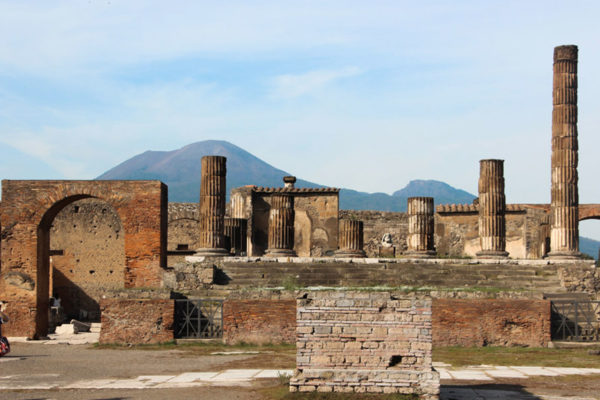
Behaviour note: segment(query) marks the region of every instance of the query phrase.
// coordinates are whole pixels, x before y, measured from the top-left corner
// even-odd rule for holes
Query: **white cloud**
[[[300,74],[286,74],[277,76],[272,79],[272,87],[271,96],[278,98],[293,98],[317,91],[323,88],[334,81],[358,75],[362,71],[357,67],[346,67],[346,68],[335,70],[318,70],[310,71]]]

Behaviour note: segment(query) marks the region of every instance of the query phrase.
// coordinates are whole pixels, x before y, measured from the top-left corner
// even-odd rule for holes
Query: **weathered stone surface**
[[[123,289],[125,285],[125,249],[122,223],[115,209],[109,204],[99,199],[89,198],[76,201],[66,206],[56,215],[50,230],[50,267],[51,271],[50,292],[53,297],[61,299],[61,305],[67,318],[93,320],[100,321],[99,301],[108,289]]]
[[[241,342],[261,344],[270,343],[294,343],[296,332],[296,300],[274,300],[268,299],[242,300],[226,299],[223,305],[223,342],[233,344]]]
[[[434,201],[433,197],[409,197],[407,201],[408,227],[408,235],[407,240],[408,248],[406,254],[413,257],[431,257],[435,255],[434,244]]]
[[[268,248],[265,255],[272,257],[277,257],[294,256],[296,255],[293,249],[294,241],[294,197],[287,194],[278,194],[271,197],[271,207],[269,216]]]
[[[396,212],[373,211],[359,210],[339,210],[340,219],[355,219],[363,222],[363,235],[364,249],[368,257],[379,257],[379,250],[382,238],[385,233],[391,233],[393,245],[395,247],[398,254],[407,249],[408,225],[408,217],[406,213]]]
[[[103,299],[100,303],[102,317],[99,343],[134,344],[159,343],[171,342],[174,338],[173,328],[174,308],[174,300],[166,299],[149,299],[145,300],[133,299]]]
[[[297,371],[290,381],[290,391],[318,391],[392,393],[418,394],[423,399],[437,399],[439,394],[439,374],[432,369],[431,299],[425,296],[407,295],[397,297],[385,292],[307,292],[297,300]]]
[[[335,256],[340,257],[360,258],[366,256],[366,255],[363,249],[363,222],[357,220],[341,219],[339,222],[339,249],[335,252]]]
[[[252,186],[239,187],[231,190],[230,212],[231,217],[247,219],[247,254],[251,256],[263,256],[268,246],[268,235],[271,204],[273,196],[279,194],[287,194],[294,197],[294,238],[293,249],[297,255],[303,257],[332,255],[338,246],[338,221],[339,189],[331,188],[304,188],[290,187],[268,188]]]
[[[35,283],[32,278],[28,275],[20,272],[7,272],[2,275],[2,277],[7,284],[11,285],[23,290],[32,291],[35,287]]]
[[[550,301],[546,300],[518,299],[435,299],[433,303],[433,343],[437,346],[519,346],[546,347],[550,341],[551,328],[550,323]]]
[[[577,102],[577,65],[578,51],[577,46],[570,45],[555,47],[554,52],[553,77],[553,92],[551,182],[551,228],[549,257],[562,258],[580,257],[579,248],[578,205],[578,176],[577,167],[578,163]]]
[[[505,214],[506,204],[504,191],[503,160],[488,159],[480,161],[479,198],[479,203],[478,207],[479,211],[478,225],[481,250],[477,254],[478,257],[496,258],[499,257],[507,257],[508,253],[505,251],[506,245],[506,237]]]
[[[213,263],[191,262],[182,262],[174,265],[171,270],[165,271],[163,279],[164,285],[165,287],[181,293],[191,293],[208,287],[215,282],[215,269]]]
[[[196,250],[198,255],[213,256],[220,256],[227,255],[228,251],[225,248],[224,226],[226,191],[226,158],[221,156],[203,156],[201,162],[201,184],[199,208],[200,226],[200,248]]]

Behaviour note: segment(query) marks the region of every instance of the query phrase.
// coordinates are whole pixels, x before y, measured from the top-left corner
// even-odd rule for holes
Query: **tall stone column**
[[[218,156],[203,156],[201,162],[201,183],[199,209],[200,227],[200,247],[196,252],[197,255],[204,256],[224,256],[230,254],[225,247],[224,227],[226,188],[226,157]]]
[[[294,200],[293,196],[285,194],[275,194],[271,196],[271,207],[269,217],[268,242],[268,248],[265,255],[272,257],[288,257],[296,255],[293,249],[294,241]]]
[[[410,197],[407,201],[408,225],[408,233],[407,242],[408,248],[405,254],[414,257],[432,257],[436,254],[434,248],[434,199],[431,197]]]
[[[339,249],[335,252],[335,256],[339,257],[364,258],[366,255],[363,249],[363,222],[356,220],[340,219],[339,224],[338,245]]]
[[[578,49],[575,45],[559,46],[554,49],[553,80],[552,146],[551,171],[551,240],[549,257],[558,258],[579,258],[578,201],[578,143],[577,120],[578,115],[577,102],[577,69]]]
[[[505,250],[506,244],[505,215],[506,204],[504,191],[505,187],[503,173],[503,160],[488,159],[490,160],[480,160],[479,199],[479,218],[478,220],[481,251],[477,253],[477,257],[488,258],[503,258],[509,256]]]

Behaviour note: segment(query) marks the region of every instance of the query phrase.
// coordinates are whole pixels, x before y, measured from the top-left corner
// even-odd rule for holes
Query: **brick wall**
[[[98,198],[109,204],[116,212],[122,224],[125,260],[124,264],[123,287],[160,287],[162,283],[162,274],[166,259],[167,186],[158,181],[20,181],[2,180],[1,244],[0,295],[2,300],[8,301],[12,309],[28,310],[26,318],[22,318],[11,328],[13,334],[32,338],[46,335],[48,326],[47,316],[50,280],[50,229],[57,214],[69,204],[85,198]],[[19,276],[34,285],[25,284],[11,277]]]
[[[290,382],[290,391],[402,393],[418,394],[425,399],[437,399],[439,392],[439,375],[432,368],[431,299],[423,296],[403,295],[400,299],[386,292],[360,292],[325,291],[308,293],[297,303],[297,370]]]
[[[129,344],[144,344],[169,342],[174,339],[173,325],[174,311],[174,300],[166,299],[151,299],[145,300],[135,299],[102,299],[100,303],[102,325],[99,342],[104,343]]]
[[[452,346],[456,345],[465,346],[521,346],[546,347],[550,340],[551,331],[550,322],[550,302],[546,300],[486,299],[434,299],[433,304],[433,343],[437,346]]]
[[[223,342],[230,344],[241,342],[264,344],[262,343],[294,343],[296,332],[296,300],[278,300],[259,299],[255,300],[226,300],[223,305]]]

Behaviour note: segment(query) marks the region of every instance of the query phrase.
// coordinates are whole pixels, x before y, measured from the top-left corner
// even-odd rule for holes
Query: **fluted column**
[[[227,218],[226,216],[225,221],[225,241],[227,245],[226,247],[230,252],[232,254],[236,255],[240,255],[246,252],[246,242],[247,220],[242,218]]]
[[[271,196],[271,207],[269,217],[268,242],[268,248],[266,252],[266,256],[277,257],[295,256],[296,255],[293,249],[294,241],[294,200],[293,196],[284,194],[276,194]]]
[[[479,199],[479,234],[481,249],[477,254],[478,257],[487,258],[500,258],[507,257],[508,253],[505,250],[506,244],[505,211],[506,204],[504,191],[505,187],[503,173],[503,160],[491,160],[480,160]]]
[[[434,199],[431,197],[410,197],[407,201],[408,225],[407,252],[404,254],[415,257],[431,257],[435,255],[434,244]]]
[[[225,247],[224,226],[226,191],[226,158],[221,156],[203,156],[201,162],[201,183],[199,209],[200,227],[200,247],[196,252],[197,255],[209,256],[222,256],[230,254]]]
[[[578,50],[576,45],[559,46],[554,49],[553,80],[552,146],[551,171],[551,215],[550,252],[547,257],[560,258],[580,258],[579,247],[578,210],[578,143],[577,120],[578,115],[577,102],[577,68]]]
[[[360,258],[367,257],[363,249],[363,222],[356,220],[340,219],[339,224],[338,245],[339,249],[335,253],[335,257],[345,257]]]

